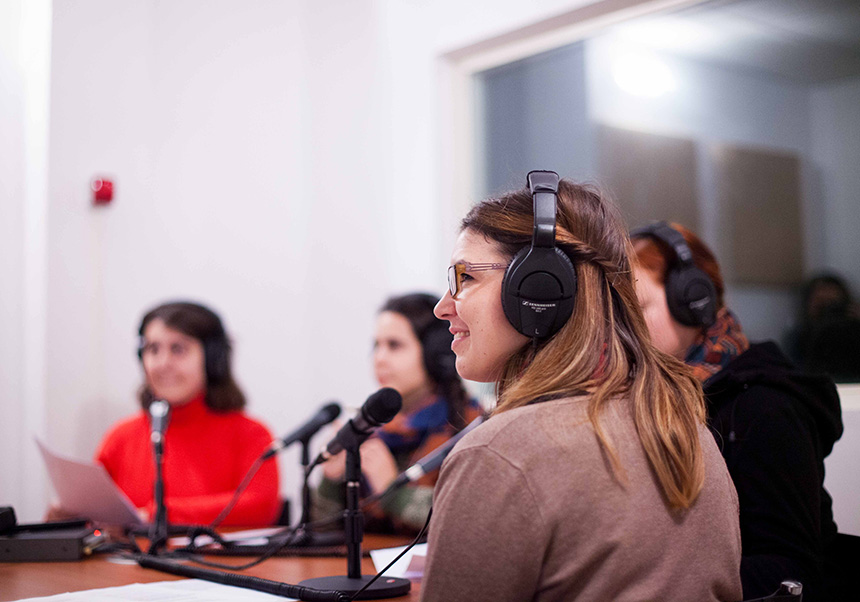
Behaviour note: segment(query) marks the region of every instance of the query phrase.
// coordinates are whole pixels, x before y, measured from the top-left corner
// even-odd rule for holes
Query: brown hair
[[[633,236],[632,240],[637,260],[639,266],[655,275],[662,285],[666,283],[669,266],[676,260],[674,252],[667,243],[653,236],[643,235]],[[713,283],[717,294],[717,311],[725,306],[724,301],[725,286],[720,267],[715,256],[699,237],[682,225],[675,223],[668,223],[670,227],[678,232],[684,239],[691,252],[694,264],[706,274]]]
[[[224,412],[244,409],[246,402],[245,396],[233,378],[231,368],[231,357],[232,349],[221,320],[215,312],[199,304],[190,302],[171,302],[157,306],[145,314],[141,322],[138,332],[141,338],[141,346],[138,351],[140,356],[142,349],[142,339],[147,325],[156,318],[162,320],[168,327],[200,341],[203,346],[205,357],[206,380],[205,403],[212,410]],[[143,382],[138,392],[139,403],[146,410],[155,398],[147,383]]]
[[[507,360],[498,387],[499,402],[495,412],[502,412],[540,400],[589,393],[588,417],[616,472],[621,469],[618,457],[599,423],[600,414],[612,397],[623,393],[631,400],[636,427],[646,454],[657,476],[669,506],[675,509],[691,507],[704,482],[704,465],[698,430],[706,417],[701,387],[682,363],[652,347],[635,291],[631,268],[632,248],[616,207],[596,189],[563,180],[559,184],[556,243],[574,262],[578,281],[573,315],[556,335],[534,346],[526,345]],[[531,241],[533,226],[533,198],[527,189],[478,203],[464,219],[461,227],[482,234],[510,258]]]

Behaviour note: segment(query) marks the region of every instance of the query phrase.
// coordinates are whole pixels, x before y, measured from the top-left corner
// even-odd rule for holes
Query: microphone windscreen
[[[395,389],[386,387],[379,390],[370,396],[362,408],[362,412],[368,423],[374,426],[378,426],[390,422],[402,408],[402,397]]]
[[[336,402],[332,402],[324,406],[321,410],[322,414],[326,417],[326,423],[330,422],[334,420],[340,415],[341,411],[341,406]]]
[[[166,401],[160,400],[156,400],[151,402],[149,409],[150,415],[157,418],[164,418],[169,412],[169,405]]]

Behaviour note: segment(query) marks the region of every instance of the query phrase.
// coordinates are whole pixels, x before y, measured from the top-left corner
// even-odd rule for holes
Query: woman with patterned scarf
[[[447,441],[484,412],[475,400],[469,398],[455,369],[456,358],[451,349],[452,336],[447,325],[432,314],[438,297],[429,294],[416,293],[390,298],[383,306],[377,318],[374,338],[373,359],[375,377],[379,385],[396,389],[404,399],[401,412],[361,446],[363,496],[384,491],[400,472]],[[378,532],[417,532],[424,524],[432,502],[433,489],[439,473],[438,469],[384,497],[379,504],[367,508],[367,529]],[[315,517],[330,516],[343,509],[343,487],[344,462],[342,454],[324,464],[324,476],[317,491],[314,507]]]
[[[631,237],[639,261],[635,271],[637,291],[655,347],[686,362],[704,388],[710,426],[738,492],[743,555],[740,570],[745,599],[772,594],[784,578],[802,581],[804,601],[829,600],[825,556],[838,531],[833,520],[831,498],[823,487],[824,459],[842,433],[841,408],[835,387],[829,378],[804,373],[794,366],[773,342],[749,344],[739,322],[724,303],[724,283],[715,257],[696,235],[680,225],[661,222],[632,232]]]

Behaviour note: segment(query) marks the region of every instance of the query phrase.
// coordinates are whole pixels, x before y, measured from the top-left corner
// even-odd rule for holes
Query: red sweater
[[[207,408],[202,397],[172,409],[164,441],[164,492],[169,522],[180,524],[209,524],[224,509],[249,468],[274,439],[267,428],[239,411],[216,413]],[[134,416],[120,421],[106,434],[96,454],[96,461],[103,464],[112,478],[136,507],[145,509],[152,516],[154,509],[153,488],[155,471],[148,414],[141,412]],[[238,502],[222,524],[248,526],[273,524],[280,508],[277,462],[272,458],[264,463]]]

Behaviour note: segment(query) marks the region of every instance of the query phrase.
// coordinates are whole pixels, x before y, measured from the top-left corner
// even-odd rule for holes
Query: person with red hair
[[[654,346],[686,363],[704,388],[710,429],[719,445],[738,493],[742,542],[741,580],[745,599],[771,595],[785,578],[802,581],[804,601],[831,599],[825,581],[825,552],[836,540],[837,529],[833,519],[831,498],[823,486],[825,458],[843,431],[839,398],[835,386],[828,377],[807,374],[795,367],[773,342],[749,343],[736,316],[726,307],[723,277],[715,256],[696,235],[681,225],[659,222],[630,233],[638,261],[634,269],[637,292]]]

